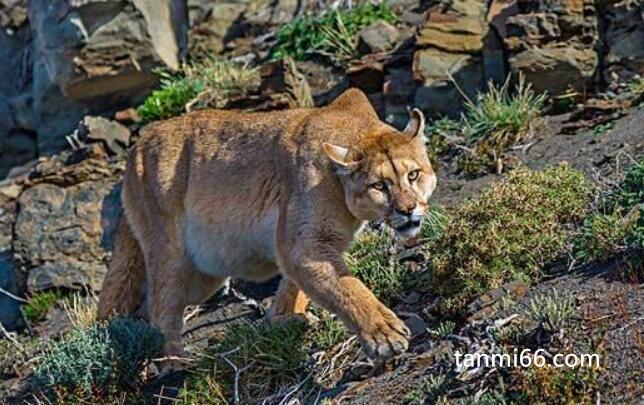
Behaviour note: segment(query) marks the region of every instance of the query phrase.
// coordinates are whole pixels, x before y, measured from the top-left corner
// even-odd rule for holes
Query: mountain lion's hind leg
[[[164,373],[173,370],[186,367],[182,362],[184,355],[182,340],[183,318],[184,309],[190,302],[190,275],[194,272],[192,262],[178,249],[174,248],[168,243],[163,249],[145,251],[145,258],[148,275],[147,301],[150,324],[161,331],[165,339],[163,357],[161,367]]]
[[[317,320],[314,316],[306,311],[310,300],[306,294],[292,281],[284,277],[280,283],[274,302],[267,315],[268,321],[274,324],[278,324],[287,322],[293,320],[301,321],[307,323],[312,323]]]

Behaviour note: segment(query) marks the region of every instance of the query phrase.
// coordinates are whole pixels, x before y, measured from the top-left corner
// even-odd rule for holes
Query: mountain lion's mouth
[[[395,228],[396,231],[401,234],[406,234],[413,230],[420,227],[421,223],[421,221],[417,220],[409,220],[404,224],[400,226]]]

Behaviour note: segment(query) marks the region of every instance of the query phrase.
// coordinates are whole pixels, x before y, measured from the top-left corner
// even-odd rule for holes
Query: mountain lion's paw
[[[370,326],[358,333],[363,348],[369,357],[378,360],[385,360],[390,358],[407,350],[409,343],[410,332],[406,325],[390,310],[380,303],[377,314],[370,314]]]
[[[317,323],[320,319],[316,316],[308,312],[303,313],[274,314],[269,313],[266,318],[269,324],[274,325],[283,325],[290,322],[300,322],[305,324],[309,326]]]

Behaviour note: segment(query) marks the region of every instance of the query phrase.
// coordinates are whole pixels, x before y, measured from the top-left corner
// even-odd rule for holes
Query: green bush
[[[170,118],[179,115],[185,111],[185,105],[200,93],[204,88],[203,83],[178,76],[173,76],[162,72],[161,84],[161,88],[153,92],[138,109],[138,114],[144,123]]]
[[[36,364],[33,375],[33,385],[37,390],[56,397],[60,400],[70,396],[77,396],[81,398],[104,395],[112,390],[134,390],[140,382],[140,374],[143,364],[160,353],[163,341],[162,335],[155,329],[143,322],[127,318],[117,319],[106,325],[96,324],[86,328],[74,329],[60,341],[52,343],[43,356]]]
[[[340,51],[346,53],[345,48],[352,43],[355,36],[360,29],[371,24],[376,21],[384,20],[394,24],[396,17],[385,1],[377,5],[367,2],[352,9],[342,9],[325,13],[318,17],[306,16],[289,23],[282,27],[276,34],[276,42],[271,52],[272,57],[277,59],[289,56],[297,60],[303,60],[312,52],[333,55]]]
[[[563,164],[540,171],[519,169],[509,174],[506,180],[492,186],[473,199],[464,203],[450,214],[441,237],[424,245],[428,270],[424,281],[428,288],[446,298],[442,308],[451,311],[457,310],[479,295],[514,279],[527,281],[539,279],[542,275],[544,266],[562,255],[567,249],[572,233],[573,226],[584,217],[589,198],[589,187],[582,173]]]
[[[107,326],[110,345],[113,351],[114,359],[114,366],[117,377],[117,385],[122,388],[135,389],[141,382],[141,376],[140,371],[145,363],[159,355],[162,350],[164,339],[161,333],[146,323],[134,319],[129,317],[113,319]]]
[[[338,318],[327,311],[319,309],[316,314],[320,320],[308,334],[308,338],[311,343],[313,348],[318,349],[326,349],[334,346],[343,340],[348,337],[348,332],[343,323]]]

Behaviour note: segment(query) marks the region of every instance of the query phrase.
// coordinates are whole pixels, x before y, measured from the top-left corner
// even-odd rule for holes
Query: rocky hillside
[[[266,0],[0,0],[0,167],[0,403],[21,404],[256,404],[601,404],[638,403],[644,399],[643,346],[644,163],[644,4],[639,0],[470,0],[365,2]],[[439,178],[432,211],[417,247],[398,246],[386,230],[374,227],[356,242],[346,258],[351,270],[405,321],[414,334],[409,352],[384,364],[374,364],[360,352],[357,342],[333,315],[314,307],[318,323],[267,328],[260,321],[272,299],[277,280],[260,285],[235,282],[203,305],[187,309],[185,338],[191,358],[187,371],[160,378],[151,359],[158,357],[159,337],[150,327],[127,318],[104,325],[95,323],[95,307],[121,213],[120,182],[128,147],[135,143],[142,125],[204,107],[259,111],[324,105],[350,86],[364,91],[383,120],[399,127],[406,121],[408,105],[421,108],[431,119],[427,129],[428,149]],[[598,353],[602,361],[596,367],[531,367],[456,365],[455,353],[512,353],[543,348],[547,365],[557,353]]]

